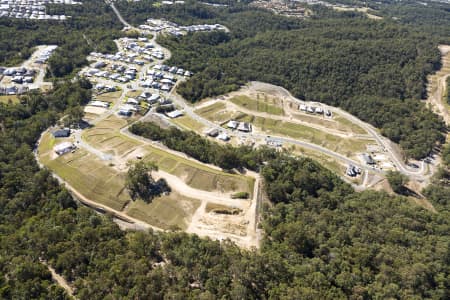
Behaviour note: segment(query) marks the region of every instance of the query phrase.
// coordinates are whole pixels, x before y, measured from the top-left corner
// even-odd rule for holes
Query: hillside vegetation
[[[450,106],[450,77],[447,77],[446,84],[447,84],[446,91],[446,99],[445,99]]]
[[[404,148],[408,157],[421,158],[429,154],[437,141],[442,142],[443,123],[417,100],[425,96],[426,75],[439,67],[439,54],[433,41],[420,34],[411,32],[386,24],[371,23],[365,20],[336,20],[324,22],[318,22],[304,29],[288,31],[272,31],[260,33],[253,37],[242,39],[231,39],[223,33],[217,33],[189,36],[181,39],[171,38],[163,41],[168,47],[175,50],[171,62],[194,70],[196,74],[192,79],[180,85],[178,91],[185,97],[193,101],[227,92],[248,81],[253,80],[268,82],[288,88],[294,95],[302,99],[322,102],[340,107],[381,129],[383,134]]]
[[[192,78],[178,86],[178,92],[191,102],[229,92],[252,80],[267,82],[285,87],[300,99],[322,102],[340,107],[381,129],[382,133],[402,147],[407,157],[422,158],[428,155],[438,143],[443,142],[444,124],[418,101],[426,96],[426,76],[440,67],[440,57],[437,45],[446,38],[441,31],[430,32],[430,28],[422,24],[405,26],[389,18],[373,21],[356,12],[339,13],[320,7],[314,7],[314,18],[304,20],[275,16],[266,11],[250,8],[244,4],[231,2],[229,8],[215,8],[190,1],[188,6],[178,5],[160,8],[152,5],[153,1],[143,1],[136,4],[118,4],[128,20],[136,24],[144,22],[148,17],[163,17],[182,24],[203,23],[222,23],[230,29],[230,33],[219,32],[190,34],[183,37],[164,37],[158,41],[174,52],[169,64],[182,66],[196,73]]]
[[[168,129],[164,129],[153,123],[138,122],[129,127],[132,133],[155,141],[159,141],[169,148],[178,151],[183,152],[196,159],[202,162],[216,165],[226,170],[247,168],[251,170],[257,171],[265,161],[274,157],[274,151],[266,147],[255,149],[249,146],[244,146],[234,147],[230,145],[221,145],[215,142],[209,140],[192,131],[182,131],[174,127]]]
[[[179,232],[122,232],[109,215],[101,215],[77,204],[67,190],[58,184],[49,171],[38,167],[32,152],[41,133],[64,115],[76,110],[91,99],[90,84],[84,81],[60,80],[48,94],[29,94],[16,103],[0,103],[0,299],[70,299],[65,291],[53,282],[49,271],[42,261],[46,261],[73,286],[77,299],[450,299],[450,173],[450,147],[445,147],[443,153],[445,164],[424,192],[436,209],[436,214],[413,204],[407,198],[374,191],[358,193],[331,172],[312,160],[269,151],[250,162],[254,153],[244,147],[241,154],[204,140],[201,136],[137,124],[141,134],[159,140],[173,148],[212,163],[223,152],[230,156],[223,161],[243,157],[241,161],[260,170],[269,202],[264,205],[262,225],[265,234],[259,251],[244,251],[229,241],[213,241]],[[193,6],[153,9],[159,13],[173,11],[180,16],[191,15],[190,21],[223,19],[232,30],[232,34],[198,34],[163,41],[170,47],[180,47],[174,54],[173,62],[196,70],[196,76],[182,88],[187,94],[190,85],[215,93],[229,91],[255,75],[283,84],[299,95],[340,105],[372,122],[378,122],[387,136],[396,134],[411,156],[424,156],[438,138],[442,124],[418,102],[423,90],[424,76],[438,65],[434,38],[390,23],[373,23],[355,14],[344,14],[342,19],[332,14],[331,20],[313,20],[305,22],[271,16],[266,12],[250,11],[240,4],[226,9]],[[16,49],[36,45],[46,29],[51,33],[53,23],[36,24],[0,18],[1,56],[2,62],[23,59]],[[91,48],[82,46],[84,28],[78,34],[56,35],[65,46],[73,38],[75,57],[80,57]],[[67,45],[58,52],[72,66],[59,74],[64,77],[77,68],[76,58],[72,59]],[[146,7],[148,0],[129,5],[127,16],[133,15],[133,8]],[[32,29],[26,29],[18,36],[20,26],[39,26],[35,37]],[[136,20],[149,13],[145,10],[136,14]],[[361,56],[367,56],[373,67],[365,63]],[[300,79],[291,83],[296,73]],[[267,51],[273,46],[272,58]],[[297,40],[310,43],[301,46]],[[342,55],[353,55],[350,61]],[[12,44],[16,36],[18,48]],[[316,40],[309,31],[317,33]],[[323,55],[323,63],[316,55]],[[264,39],[270,37],[279,43]],[[292,48],[293,58],[288,55]]]
[[[47,10],[47,14],[64,14],[72,17],[65,21],[22,20],[18,19],[0,18],[0,62],[0,66],[16,66],[29,57],[33,52],[33,47],[40,45],[55,45],[59,46],[49,61],[49,77],[57,77],[72,76],[88,63],[86,57],[91,51],[106,52],[118,51],[113,40],[121,36],[120,30],[122,26],[113,12],[103,1],[96,0],[83,1],[83,5],[50,5]]]
[[[86,208],[78,207],[65,189],[59,186],[48,171],[38,169],[31,150],[41,131],[58,119],[63,111],[84,102],[89,95],[83,84],[68,83],[57,86],[55,91],[45,96],[34,96],[23,100],[23,104],[0,104],[1,129],[0,160],[0,224],[0,297],[4,299],[67,299],[67,294],[51,281],[49,272],[39,260],[46,260],[76,288],[76,296],[80,299],[97,299],[114,298],[127,299],[174,298],[209,299],[213,298],[269,299],[404,298],[446,299],[449,295],[450,260],[448,231],[450,227],[448,188],[440,179],[426,191],[439,212],[433,213],[413,205],[404,198],[371,191],[356,193],[336,176],[310,159],[288,157],[281,153],[269,159],[262,170],[272,207],[265,207],[263,226],[265,233],[262,249],[258,252],[239,250],[233,243],[213,241],[182,233],[123,232],[108,217],[100,216]]]

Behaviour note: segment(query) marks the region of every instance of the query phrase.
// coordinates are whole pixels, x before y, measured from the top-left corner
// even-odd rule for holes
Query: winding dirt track
[[[49,265],[46,261],[41,261],[42,264],[46,266],[51,274],[53,280],[61,287],[66,291],[68,295],[72,297],[73,299],[77,299],[73,294],[74,292],[72,288],[64,278],[56,272],[54,268]]]
[[[429,81],[435,81],[436,85],[429,93],[428,97],[427,102],[430,105],[434,112],[441,116],[447,125],[450,125],[450,113],[443,101],[446,89],[446,81],[450,74],[450,45],[440,45],[439,47],[442,57],[442,69],[432,76],[436,76],[436,79],[432,79]]]

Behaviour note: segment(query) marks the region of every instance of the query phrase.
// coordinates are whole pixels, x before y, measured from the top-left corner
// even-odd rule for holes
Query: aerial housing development
[[[450,225],[450,44],[450,5],[442,2],[348,1],[343,4],[326,0],[185,1],[165,0],[20,0],[0,0],[0,245],[0,299],[367,299],[449,299],[450,283],[449,239]]]
[[[78,5],[82,3],[77,1],[67,0],[0,0],[0,17],[4,17],[24,19],[39,20],[65,20],[71,16],[61,15],[48,15],[46,12],[46,6],[44,5],[51,4]]]
[[[51,45],[49,46],[39,46],[28,60],[18,67],[0,67],[0,95],[11,95],[22,94],[31,90],[38,90],[52,85],[44,80],[48,60],[57,47],[56,45]]]
[[[186,35],[187,33],[217,31],[215,30],[223,31],[227,32],[229,30],[226,27],[220,24],[207,24],[199,25],[181,26],[173,22],[168,21],[161,19],[153,19],[151,18],[147,20],[146,24],[140,25],[139,24],[139,28],[145,31],[149,31],[157,33],[168,33],[172,35],[177,36]]]

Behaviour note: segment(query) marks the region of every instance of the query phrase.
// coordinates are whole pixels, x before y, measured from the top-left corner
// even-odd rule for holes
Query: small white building
[[[231,129],[236,129],[238,127],[239,123],[237,121],[231,120],[227,123],[227,127]]]
[[[219,130],[216,128],[212,128],[208,129],[205,133],[207,135],[211,137],[217,137],[219,134]]]
[[[162,92],[163,91],[167,91],[166,92],[170,91],[171,88],[170,85],[166,84],[163,84],[161,87]]]
[[[75,149],[75,145],[73,143],[69,142],[64,142],[60,144],[59,144],[54,147],[54,150],[57,155],[62,155],[71,151],[74,149]]]
[[[217,139],[224,141],[226,141],[230,140],[230,138],[227,134],[226,132],[221,132],[217,137]]]
[[[237,128],[239,131],[246,132],[250,132],[252,131],[251,124],[246,122],[240,122]]]
[[[167,116],[173,119],[173,118],[177,118],[178,117],[183,116],[183,112],[178,110],[173,110],[175,111],[169,112],[168,111]]]
[[[88,103],[89,106],[91,106],[105,108],[109,108],[110,103],[108,102],[101,101],[95,100]]]
[[[134,105],[138,105],[139,103],[139,101],[134,98],[128,98],[126,102],[128,104]]]
[[[146,100],[151,104],[155,103],[160,99],[160,95],[158,94],[153,94]]]

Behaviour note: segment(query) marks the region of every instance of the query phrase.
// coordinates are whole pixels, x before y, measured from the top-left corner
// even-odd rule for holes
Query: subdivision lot
[[[60,156],[56,156],[53,152],[53,146],[68,139],[56,140],[48,133],[42,137],[39,149],[39,154],[41,162],[53,172],[59,176],[85,197],[94,201],[112,208],[119,211],[125,210],[127,214],[150,224],[163,229],[178,228],[183,230],[187,228],[191,217],[200,204],[200,200],[185,197],[173,191],[170,195],[157,198],[148,204],[140,200],[132,201],[124,187],[126,174],[117,170],[108,161],[104,161],[82,149],[77,149],[74,153],[70,153]]]
[[[334,158],[319,152],[313,151],[297,145],[287,144],[282,146],[287,149],[293,153],[297,155],[305,156],[315,160],[321,164],[325,167],[334,172],[335,174],[345,176],[346,172],[347,166],[340,163]],[[363,176],[354,177],[350,177],[346,176],[347,181],[353,183],[360,186],[363,182]]]
[[[172,191],[169,195],[156,198],[150,203],[146,203],[141,200],[137,200],[130,203],[126,210],[127,215],[144,221],[155,226],[165,230],[174,229],[178,229],[185,230],[189,224],[194,213],[200,205],[201,201],[196,199],[186,197],[177,193]]]
[[[328,128],[350,133],[359,134],[368,134],[364,129],[345,118],[341,116],[334,114],[333,118],[327,118],[322,115],[318,116],[312,114],[304,113],[294,113],[293,116],[298,120]]]
[[[229,105],[225,102],[215,102],[209,105],[199,108],[194,112],[205,118],[216,123],[223,124],[232,119],[240,119],[241,121],[252,122],[252,118],[257,117],[265,119],[269,118],[279,122],[283,121],[295,124],[300,124],[306,127],[311,127],[314,129],[325,132],[330,131],[347,135],[352,134],[368,134],[365,130],[356,124],[340,115],[334,113],[332,117],[326,117],[322,114],[318,114],[302,112],[297,109],[297,104],[291,103],[287,103],[285,111],[281,106],[282,104],[274,98],[270,97],[265,100],[264,96],[258,94],[260,100],[255,100],[256,95],[251,97],[242,95],[230,97],[229,101],[234,105]],[[271,113],[273,117],[266,116]],[[298,119],[298,122],[293,122]],[[263,113],[267,115],[261,115]]]
[[[219,123],[222,123],[227,121],[231,119],[233,115],[233,112],[228,111],[227,112],[225,103],[219,102],[215,102],[214,104],[195,110],[196,113],[201,116],[211,121],[215,121]]]
[[[197,132],[202,132],[205,127],[204,128],[203,124],[195,120],[188,116],[182,116],[171,120],[171,122],[177,125],[182,128],[187,130],[191,130]]]
[[[188,185],[199,190],[212,191],[219,191],[223,193],[229,193],[235,191],[240,191],[247,192],[252,195],[254,179],[238,175],[234,175],[222,174],[194,167],[191,165],[184,163],[180,163],[173,169],[173,173],[184,180]]]
[[[295,123],[254,116],[242,113],[241,113],[234,118],[239,121],[248,122],[253,124],[253,126],[267,134],[281,135],[296,139],[298,139],[319,145],[350,157],[357,153],[366,151],[366,145],[371,142],[370,140],[347,138],[343,138],[339,136],[327,133],[320,130]]]
[[[117,210],[121,211],[127,202],[131,200],[128,194],[124,189],[125,174],[117,172],[113,167],[108,166],[105,162],[101,161],[95,156],[81,149],[77,149],[74,153],[68,153],[64,155],[55,157],[51,150],[45,151],[48,146],[44,146],[39,148],[40,157],[43,164],[71,185],[75,189],[88,198]]]
[[[208,199],[196,199],[179,194],[175,189],[171,194],[157,198],[148,204],[140,200],[132,201],[124,187],[125,183],[125,171],[120,171],[109,161],[105,161],[82,149],[78,149],[74,152],[59,156],[53,153],[53,148],[56,144],[71,139],[54,139],[50,133],[46,133],[42,138],[39,148],[40,161],[53,172],[59,176],[85,197],[119,211],[123,211],[128,215],[136,218],[162,229],[177,229],[186,230],[190,224],[193,215],[199,207],[201,202]],[[149,153],[143,160],[155,161],[161,169],[175,174],[193,188],[206,191],[230,192],[230,194],[237,191],[247,191],[251,194],[253,190],[254,179],[240,175],[226,174],[172,154],[149,146],[144,146]],[[234,223],[226,218],[220,226],[228,227],[225,222]]]
[[[119,99],[122,93],[122,91],[114,91],[116,92],[111,92],[105,93],[95,96],[96,99],[100,101],[108,102],[112,103]]]
[[[242,95],[240,96],[234,96],[228,100],[237,105],[253,111],[262,112],[275,115],[284,115],[284,111],[282,107],[277,106],[277,101],[272,98],[268,98],[266,95],[262,96],[258,96],[256,100],[247,96]]]
[[[131,90],[133,91],[128,91],[126,95],[126,97],[136,98],[137,97],[142,94],[142,90]]]
[[[299,109],[299,104],[279,96],[266,93],[252,92],[244,89],[230,94],[229,94],[226,107],[222,110],[227,110],[234,113],[237,110],[241,110],[246,113],[262,117],[267,117],[267,115],[273,115],[271,118],[284,121],[293,120],[297,120],[304,123],[303,125],[320,129],[324,131],[328,130],[337,131],[344,133],[363,134],[368,134],[365,130],[358,125],[336,113],[326,117],[322,111],[320,114],[301,111]],[[315,103],[309,104],[314,107],[322,107],[325,111],[321,104]]]
[[[288,144],[282,146],[295,154],[297,154],[302,155],[313,159],[319,162],[325,166],[329,169],[337,174],[341,174],[345,172],[346,168],[346,167],[341,164],[334,159],[333,158],[321,153],[307,149],[298,145]]]
[[[136,151],[143,157],[143,160],[155,162],[158,166],[162,170],[175,175],[181,178],[190,186],[197,189],[208,191],[214,191],[214,190],[226,192],[241,191],[245,191],[251,194],[253,190],[254,179],[249,177],[237,174],[229,174],[198,163],[193,160],[181,157],[172,153],[130,138],[120,133],[119,130],[128,124],[126,120],[113,116],[109,116],[108,118],[100,122],[94,127],[88,130],[84,133],[83,137],[89,144],[105,153],[113,155],[122,160],[124,165],[128,159],[136,159],[130,155]]]
[[[175,175],[183,180],[185,183],[193,188],[205,191],[218,191],[224,193],[230,193],[240,191],[249,192],[252,196],[254,182],[253,178],[240,175],[225,173],[197,163],[191,160],[182,158],[171,153],[150,146],[146,146],[147,154],[143,159],[146,161],[153,161],[162,170],[168,173]]]

